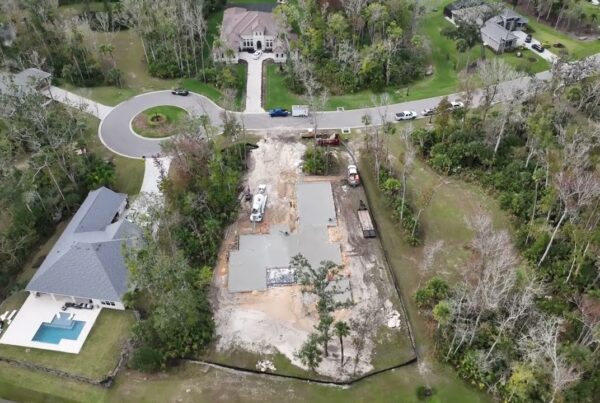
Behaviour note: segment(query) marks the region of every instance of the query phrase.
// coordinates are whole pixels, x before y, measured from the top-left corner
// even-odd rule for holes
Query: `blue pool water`
[[[51,323],[46,322],[42,323],[32,340],[42,342],[54,344],[59,344],[62,339],[77,340],[81,331],[85,325],[85,321],[77,321],[72,321],[73,326],[69,328],[65,328],[64,326],[56,326]]]

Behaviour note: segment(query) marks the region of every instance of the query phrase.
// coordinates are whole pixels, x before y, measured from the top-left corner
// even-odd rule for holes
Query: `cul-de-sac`
[[[0,1],[0,400],[15,402],[540,402],[561,403],[598,402],[600,391],[600,2],[593,0],[4,0]]]

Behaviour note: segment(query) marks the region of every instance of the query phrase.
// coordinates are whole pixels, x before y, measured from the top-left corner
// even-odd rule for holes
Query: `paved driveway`
[[[43,95],[70,106],[80,109],[97,117],[103,119],[112,111],[112,107],[101,104],[55,86],[51,86],[49,89],[44,91]]]
[[[530,50],[535,54],[551,63],[552,64],[558,60],[558,56],[547,49],[543,50],[545,51],[541,53],[531,48],[533,44],[540,44],[542,43],[533,37],[531,43],[526,43],[525,40],[527,36],[526,32],[520,31],[514,31],[513,33],[517,38],[517,44],[525,47]]]
[[[268,59],[273,59],[272,54],[268,53],[263,53],[260,58],[255,59],[254,55],[243,51],[239,56],[239,58],[246,61],[248,65],[247,74],[246,100],[245,107],[245,112],[250,113],[258,113],[265,112],[262,106],[262,83],[263,73],[262,75],[263,62]]]

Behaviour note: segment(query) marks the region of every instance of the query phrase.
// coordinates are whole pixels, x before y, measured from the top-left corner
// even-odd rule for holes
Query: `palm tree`
[[[334,326],[334,331],[335,335],[339,337],[341,349],[341,366],[345,365],[344,364],[344,352],[343,337],[345,337],[349,335],[350,331],[350,329],[347,323],[343,321],[337,321]]]

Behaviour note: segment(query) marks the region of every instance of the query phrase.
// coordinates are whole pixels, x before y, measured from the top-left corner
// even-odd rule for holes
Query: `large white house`
[[[239,52],[254,52],[260,50],[267,52],[272,52],[273,60],[277,63],[284,63],[287,59],[287,49],[281,37],[281,31],[271,12],[255,11],[251,11],[238,7],[233,7],[225,10],[219,39],[213,43],[213,57],[215,61],[229,63],[237,63],[239,60]]]
[[[103,187],[89,193],[87,197],[41,265],[25,289],[35,295],[47,294],[57,301],[80,303],[89,303],[95,306],[124,310],[122,298],[128,287],[128,272],[122,252],[122,247],[133,246],[141,234],[140,228],[125,219],[123,215],[127,205],[127,196]]]

